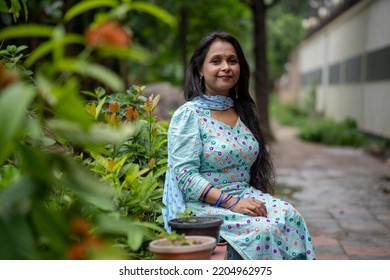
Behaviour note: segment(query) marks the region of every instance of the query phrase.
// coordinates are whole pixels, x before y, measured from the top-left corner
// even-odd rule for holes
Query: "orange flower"
[[[139,115],[139,114],[138,110],[134,110],[133,115],[133,119],[136,120],[138,119]]]
[[[113,160],[108,160],[107,164],[107,168],[110,172],[111,171],[114,169],[115,165],[115,161]]]
[[[14,71],[7,70],[1,63],[0,66],[0,89],[2,89],[9,85],[10,85],[16,82],[20,79],[19,75]]]
[[[134,109],[130,106],[128,106],[127,109],[126,114],[125,112],[126,118],[126,119],[130,121],[135,120],[137,120],[139,115],[138,111],[135,109]]]
[[[87,44],[93,47],[98,47],[102,45],[108,45],[125,48],[131,45],[132,40],[130,32],[116,22],[108,21],[97,26],[89,28],[85,33],[85,38]]]
[[[142,107],[145,111],[150,112],[154,111],[153,110],[153,94],[149,96],[146,102]]]
[[[115,113],[111,115],[107,113],[105,113],[105,116],[104,114],[106,120],[109,124],[118,125],[118,122],[116,113]]]
[[[109,104],[109,110],[113,113],[119,112],[120,107],[118,102],[113,103],[115,104]]]
[[[153,169],[155,167],[156,163],[156,159],[155,158],[151,158],[148,164],[149,168]]]
[[[130,106],[128,106],[125,114],[127,119],[127,120],[131,121],[132,120],[134,111],[132,107]]]
[[[69,259],[74,260],[84,260],[88,258],[88,252],[92,250],[100,250],[98,249],[102,247],[102,240],[96,237],[86,237],[86,238],[76,243],[71,245],[69,249],[68,254]]]
[[[91,227],[90,223],[86,220],[82,218],[74,218],[76,219],[72,220],[70,227],[71,232],[81,237],[83,237],[87,235],[91,228]]]

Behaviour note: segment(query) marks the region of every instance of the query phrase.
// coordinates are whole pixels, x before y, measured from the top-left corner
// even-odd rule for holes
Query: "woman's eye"
[[[213,60],[212,61],[213,64],[218,64],[219,62],[219,60],[215,59]]]
[[[229,61],[231,65],[232,64],[237,64],[238,62],[238,60],[234,59],[233,59]]]

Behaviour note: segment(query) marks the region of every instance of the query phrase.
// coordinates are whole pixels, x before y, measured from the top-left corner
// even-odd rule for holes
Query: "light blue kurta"
[[[258,143],[244,123],[239,119],[233,128],[211,117],[210,110],[198,108],[191,102],[187,102],[174,113],[169,127],[168,138],[168,145],[169,155],[168,160],[169,170],[166,175],[163,201],[166,207],[163,211],[165,226],[169,232],[168,221],[177,217],[177,213],[184,211],[186,207],[191,207],[196,216],[205,216],[210,215],[223,217],[224,221],[221,228],[221,235],[235,250],[244,259],[315,259],[315,253],[307,227],[303,218],[293,206],[287,202],[260,191],[249,185],[250,177],[250,167],[256,159],[259,151]],[[201,200],[201,194],[209,183],[229,194],[237,197],[246,198],[252,197],[262,201],[267,206],[268,217],[255,217],[238,213],[219,207],[214,207]]]

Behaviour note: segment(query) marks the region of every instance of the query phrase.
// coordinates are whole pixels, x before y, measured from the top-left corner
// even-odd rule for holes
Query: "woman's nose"
[[[230,69],[230,65],[229,65],[228,61],[223,61],[222,64],[222,70],[229,70]]]

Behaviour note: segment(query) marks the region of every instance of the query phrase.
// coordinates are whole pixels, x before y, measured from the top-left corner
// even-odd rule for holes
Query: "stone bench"
[[[211,255],[211,260],[226,260],[227,258],[227,245],[224,243],[218,243],[215,249],[214,250],[212,257]]]

